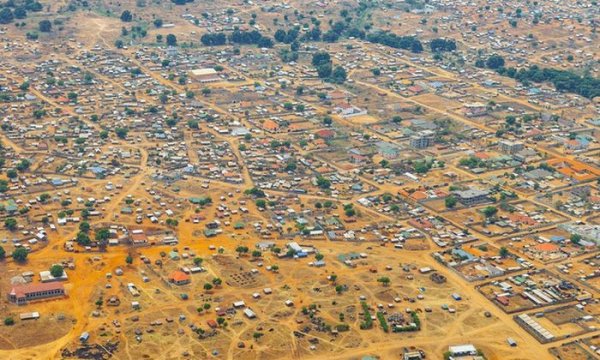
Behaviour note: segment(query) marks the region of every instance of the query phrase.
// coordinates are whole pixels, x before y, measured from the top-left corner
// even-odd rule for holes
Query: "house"
[[[524,149],[524,144],[520,142],[515,142],[507,140],[504,140],[499,142],[499,146],[501,150],[502,151],[509,154],[513,155]]]
[[[392,159],[396,159],[400,154],[400,152],[399,148],[392,144],[385,142],[378,142],[376,145],[379,156],[380,155],[386,159],[390,160]]]
[[[339,114],[344,118],[356,116],[365,115],[367,114],[367,111],[359,108],[350,104],[343,103],[338,105],[334,108],[335,112]]]
[[[434,143],[434,137],[435,133],[430,130],[424,130],[410,137],[410,147],[417,149],[423,149],[433,145]]]
[[[465,104],[462,109],[463,112],[465,116],[470,117],[474,117],[481,116],[487,114],[487,107],[485,104],[479,103],[468,103],[470,104]]]
[[[274,133],[278,132],[279,128],[279,125],[274,121],[270,119],[266,119],[262,124],[262,128],[266,131],[273,133]]]
[[[66,293],[63,284],[51,282],[51,283],[32,284],[20,285],[14,286],[8,294],[8,300],[13,303],[19,305],[23,305],[30,301],[58,297],[64,297]]]
[[[204,84],[205,83],[216,82],[221,80],[216,70],[212,68],[203,68],[201,69],[196,69],[191,71],[193,78],[199,81]]]
[[[315,134],[318,137],[324,139],[332,139],[335,135],[335,131],[334,131],[330,129],[323,129],[316,131]]]
[[[218,325],[216,321],[211,319],[210,318],[207,322],[207,324],[210,328],[215,329],[219,326]]]
[[[177,270],[171,273],[168,278],[169,282],[174,284],[177,285],[183,285],[188,284],[192,281],[189,275],[181,271]]]
[[[251,309],[247,308],[243,310],[245,316],[250,319],[254,319],[256,316],[256,315]]]
[[[488,198],[489,192],[484,190],[472,189],[457,191],[453,192],[459,202],[464,205],[468,206],[485,202],[489,200]]]
[[[467,345],[463,345],[449,346],[450,357],[470,356],[474,356],[477,355],[477,351],[475,347],[474,346],[470,344],[465,344]]]

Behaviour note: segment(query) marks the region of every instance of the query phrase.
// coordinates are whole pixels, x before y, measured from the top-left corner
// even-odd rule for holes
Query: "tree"
[[[92,243],[91,242],[89,235],[84,232],[79,232],[76,237],[76,240],[79,245],[84,246],[88,246]]]
[[[331,63],[326,63],[324,64],[318,65],[316,68],[319,78],[329,78],[331,75],[333,70],[332,67]]]
[[[237,248],[236,246],[236,251],[240,256],[243,253],[247,253],[249,250],[249,248],[245,246],[238,246]]]
[[[127,264],[131,265],[133,262],[133,257],[129,254],[128,254],[125,260]]]
[[[331,59],[330,54],[324,51],[320,52],[318,52],[313,54],[312,59],[312,65],[316,67],[321,66],[319,65],[327,64],[331,63]]]
[[[382,283],[383,286],[388,286],[390,284],[390,280],[389,277],[381,277],[376,280],[381,283]]]
[[[505,258],[510,254],[507,248],[505,247],[501,247],[499,251],[499,255],[503,258]]]
[[[79,226],[80,231],[87,232],[85,233],[89,232],[90,228],[91,228],[90,224],[86,221],[83,221]]]
[[[483,209],[483,213],[486,218],[490,218],[496,215],[498,211],[499,210],[495,207],[493,206],[489,206]]]
[[[16,8],[15,7],[14,14],[13,12],[15,18],[18,19],[25,19],[27,15],[27,9],[21,6]]]
[[[168,34],[166,38],[166,42],[168,46],[176,46],[177,44],[177,40],[176,36],[172,34]]]
[[[9,7],[5,7],[1,10],[0,11],[0,24],[7,24],[12,22],[14,18],[14,15],[12,11]]]
[[[489,57],[485,63],[488,68],[493,69],[498,69],[505,66],[505,61],[503,57],[499,55],[495,54]]]
[[[258,339],[262,337],[265,334],[258,332],[254,332],[253,335],[254,340],[257,341],[258,341]]]
[[[120,139],[124,139],[126,138],[128,133],[128,129],[127,128],[123,128],[119,127],[115,129],[116,136],[117,135]]]
[[[212,284],[216,286],[220,286],[222,284],[222,280],[220,278],[217,277],[213,278],[212,283]]]
[[[27,260],[28,252],[24,247],[19,247],[13,251],[12,256],[15,262],[23,263]]]
[[[203,260],[203,259],[199,257],[195,257],[193,260],[193,261],[196,266],[200,266],[202,264]]]
[[[319,187],[323,189],[329,189],[331,185],[331,184],[330,180],[327,179],[320,175],[317,178],[316,182]]]
[[[336,66],[331,75],[333,82],[340,84],[344,83],[345,82],[347,78],[347,74],[345,69],[344,68],[340,66]]]
[[[124,46],[124,42],[122,40],[118,39],[115,42],[115,47],[119,49],[122,49]]]
[[[205,289],[203,290],[210,291],[213,287],[213,285],[209,283],[205,283],[203,287]]]
[[[131,12],[128,10],[124,10],[126,11],[123,11],[120,17],[121,21],[126,22],[130,22],[133,20],[133,16]]]
[[[5,221],[5,226],[8,230],[13,231],[17,228],[17,220],[13,218],[7,218]]]
[[[52,28],[52,23],[48,20],[43,20],[39,22],[38,27],[39,25],[39,30],[40,32],[44,32],[46,33],[51,32]]]
[[[315,256],[315,258],[318,262],[319,261],[323,260],[324,256],[323,254],[319,253],[318,252]]]
[[[414,171],[420,174],[423,174],[428,172],[430,168],[430,164],[429,164],[425,161],[419,161],[414,164]]]
[[[57,264],[50,267],[50,274],[55,278],[60,278],[63,276],[64,272],[64,270],[62,266]]]
[[[6,254],[6,253],[3,247],[1,245],[0,247],[0,260],[3,260],[5,258]]]
[[[262,256],[262,252],[258,250],[254,250],[252,253],[252,257],[257,258],[261,257]]]
[[[208,34],[203,34],[200,40],[203,45],[208,46],[216,46],[225,45],[227,41],[227,36],[223,33],[206,33]]]
[[[7,326],[11,326],[15,324],[15,322],[13,318],[11,317],[6,317],[4,320],[4,325]]]
[[[457,203],[457,202],[456,198],[453,196],[448,196],[445,200],[445,204],[446,208],[451,209],[455,207]]]
[[[25,170],[29,169],[30,165],[31,165],[30,161],[26,159],[22,159],[16,166],[17,170],[21,171],[25,171]]]
[[[153,22],[154,26],[157,28],[161,28],[163,25],[163,20],[159,18],[156,18]]]
[[[95,237],[96,241],[104,241],[108,240],[110,236],[110,232],[108,228],[102,228],[98,230],[97,230],[95,234]]]
[[[572,234],[570,237],[570,241],[574,244],[579,245],[581,240],[582,240],[582,236],[578,234]]]

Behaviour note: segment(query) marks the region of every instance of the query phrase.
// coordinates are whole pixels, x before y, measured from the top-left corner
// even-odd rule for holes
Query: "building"
[[[376,145],[378,154],[385,158],[385,159],[390,160],[397,159],[400,154],[400,149],[394,145],[386,142],[381,141],[383,142],[378,142]]]
[[[192,76],[201,83],[207,83],[220,81],[221,79],[216,70],[212,68],[205,68],[201,69],[196,69],[191,71]]]
[[[243,310],[243,311],[246,317],[250,319],[256,318],[256,315],[251,309],[247,308]]]
[[[189,275],[181,271],[175,271],[170,274],[168,279],[170,283],[172,283],[176,285],[183,285],[188,284],[192,281],[191,280]]]
[[[465,104],[462,109],[463,112],[465,116],[470,117],[475,117],[485,115],[487,114],[487,107],[485,104],[479,103],[468,103],[470,104]]]
[[[451,357],[472,356],[473,356],[477,355],[477,351],[475,347],[474,346],[470,344],[465,344],[467,345],[463,345],[449,346],[449,350]]]
[[[467,190],[453,192],[457,199],[460,203],[466,206],[487,202],[489,200],[488,198],[489,192],[484,190],[472,189]]]
[[[507,140],[504,140],[499,142],[499,144],[500,150],[506,153],[513,155],[524,149],[524,144],[520,142],[515,142]]]
[[[64,297],[66,293],[63,284],[59,283],[42,283],[40,284],[30,284],[14,286],[8,294],[8,299],[9,301],[18,305],[22,305],[26,304],[30,301],[58,297]]]
[[[430,130],[424,130],[410,137],[410,147],[418,149],[423,149],[433,145],[435,137],[434,138],[435,133]]]

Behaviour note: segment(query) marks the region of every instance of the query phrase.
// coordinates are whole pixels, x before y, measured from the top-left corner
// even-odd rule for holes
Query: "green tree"
[[[60,278],[63,276],[64,270],[62,266],[57,264],[52,266],[51,265],[50,271],[51,275],[55,278]]]
[[[457,201],[455,197],[453,196],[447,196],[445,200],[445,204],[446,208],[451,209],[455,207],[457,203]]]
[[[97,230],[95,234],[95,237],[96,241],[100,241],[100,242],[108,240],[110,236],[110,232],[108,228],[102,228],[98,230]]]
[[[177,39],[175,35],[173,34],[168,34],[166,38],[166,42],[168,46],[176,46],[177,44]]]
[[[126,138],[128,133],[128,129],[127,128],[117,127],[115,130],[116,135],[121,139],[125,139]]]
[[[331,187],[331,183],[330,180],[327,179],[320,175],[319,175],[316,180],[317,186],[318,186],[323,189],[328,189]]]
[[[389,277],[381,277],[376,280],[381,283],[382,283],[383,286],[388,286],[390,283],[391,282]]]
[[[12,258],[13,258],[15,262],[22,263],[23,263],[27,260],[28,252],[24,247],[20,247],[16,249],[15,249],[12,254]]]
[[[46,33],[51,32],[52,28],[52,23],[48,20],[43,20],[38,23],[39,30],[40,32],[44,32]]]
[[[90,224],[86,221],[84,221],[80,223],[79,227],[80,231],[88,233],[91,227]]]
[[[14,15],[12,11],[9,7],[5,7],[1,10],[0,11],[0,24],[7,24],[11,23],[14,19]]]
[[[9,218],[5,219],[5,226],[8,230],[13,231],[17,228],[17,220],[13,218]]]
[[[132,13],[128,10],[124,10],[126,11],[123,11],[120,17],[121,21],[126,22],[131,22],[133,18],[133,17]]]
[[[490,218],[496,215],[498,211],[499,210],[495,207],[493,206],[489,206],[483,209],[483,213],[486,218]]]

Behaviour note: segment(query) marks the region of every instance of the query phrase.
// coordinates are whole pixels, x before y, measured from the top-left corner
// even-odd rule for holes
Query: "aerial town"
[[[563,360],[600,360],[600,38],[600,5],[591,0],[0,0],[0,359],[150,359]]]

